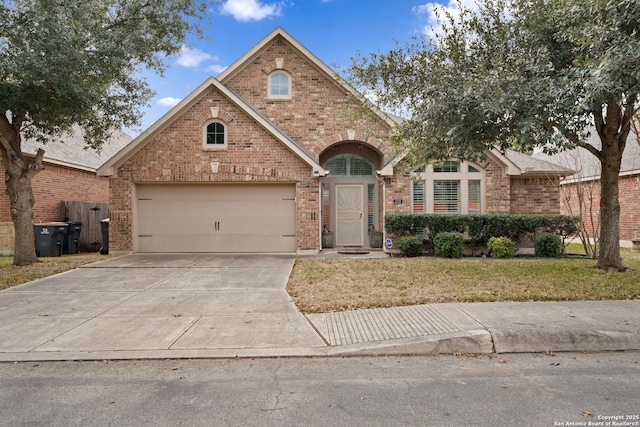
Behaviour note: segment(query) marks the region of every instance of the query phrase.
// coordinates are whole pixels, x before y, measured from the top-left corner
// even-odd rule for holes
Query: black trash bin
[[[63,242],[63,254],[75,254],[79,253],[79,238],[82,227],[82,222],[68,222],[68,226],[67,230],[66,235]]]
[[[67,223],[57,222],[52,222],[48,223],[33,224],[36,243],[36,255],[39,257],[46,257],[61,256],[63,244],[67,227]]]
[[[102,246],[99,253],[105,255],[109,253],[109,218],[100,221],[101,226],[102,242]]]

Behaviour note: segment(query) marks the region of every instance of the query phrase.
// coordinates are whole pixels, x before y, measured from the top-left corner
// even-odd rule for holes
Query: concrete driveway
[[[291,256],[192,254],[185,255],[135,254],[107,260],[54,276],[11,288],[0,293],[0,360],[28,360],[117,358],[234,356],[242,355],[242,349],[251,349],[254,355],[270,355],[271,350],[287,348],[292,353],[326,345],[307,320],[297,309],[284,289],[295,259]]]

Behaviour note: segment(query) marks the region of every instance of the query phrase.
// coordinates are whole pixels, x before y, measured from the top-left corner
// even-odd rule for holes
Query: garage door
[[[138,252],[294,252],[296,247],[295,230],[295,185],[147,185],[137,185],[137,218]]]

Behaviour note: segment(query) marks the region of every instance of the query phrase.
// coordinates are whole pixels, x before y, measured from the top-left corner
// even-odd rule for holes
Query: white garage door
[[[137,218],[138,252],[243,252],[295,252],[295,185],[290,184],[278,185],[146,185],[137,185]]]

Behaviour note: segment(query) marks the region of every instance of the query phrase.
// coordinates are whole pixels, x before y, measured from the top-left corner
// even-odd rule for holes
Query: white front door
[[[336,236],[336,246],[363,246],[364,220],[363,185],[336,185],[336,219],[337,223]]]

